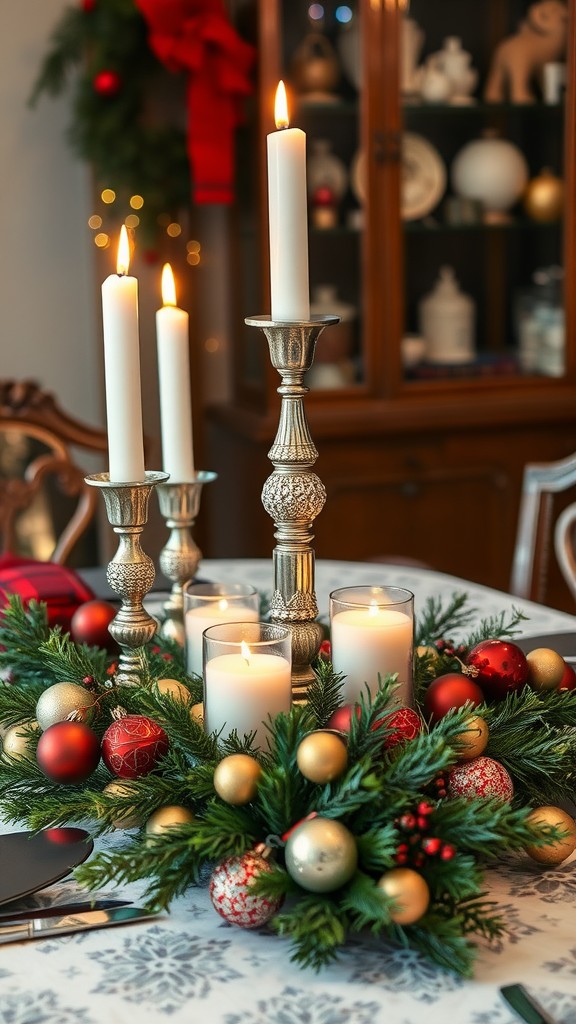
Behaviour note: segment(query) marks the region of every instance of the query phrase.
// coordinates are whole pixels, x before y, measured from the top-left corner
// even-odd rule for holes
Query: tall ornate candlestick
[[[183,645],[185,640],[183,616],[183,585],[195,576],[202,554],[191,533],[199,511],[202,489],[204,485],[215,480],[217,476],[215,472],[197,471],[193,481],[185,483],[163,483],[158,486],[158,498],[161,512],[171,532],[168,541],[160,553],[159,560],[160,567],[165,576],[173,582],[170,597],[163,606],[164,618],[160,628],[162,635]]]
[[[339,317],[323,316],[307,321],[293,322],[272,320],[264,316],[246,318],[247,325],[260,327],[267,337],[272,365],[278,370],[282,381],[277,390],[282,399],[278,431],[268,456],[275,469],[264,484],[262,495],[263,506],[274,521],[277,544],[273,553],[274,589],[270,610],[270,621],[289,626],[292,632],[292,680],[293,700],[302,702],[306,699],[307,686],[313,677],[310,665],[317,653],[323,636],[322,626],[316,621],[318,610],[315,591],[312,523],[323,507],[326,495],[322,482],[311,468],[319,457],[311,436],[302,400],[309,389],[304,384],[304,375],[313,363],[316,341],[324,327],[338,323]]]
[[[141,548],[140,537],[148,517],[149,497],[154,486],[168,480],[168,474],[160,472],[146,472],[144,482],[118,483],[110,480],[108,473],[93,474],[85,478],[87,484],[101,488],[105,502],[108,519],[119,539],[118,550],[107,567],[106,578],[112,590],[122,597],[122,607],[109,626],[110,632],[121,648],[116,681],[123,685],[139,685],[142,680],[142,659],[140,649],[151,640],[157,630],[157,622],[145,611],[142,601],[154,582],[155,570],[153,561]]]

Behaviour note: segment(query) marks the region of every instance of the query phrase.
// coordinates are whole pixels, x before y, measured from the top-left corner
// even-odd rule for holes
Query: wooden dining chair
[[[2,555],[23,555],[62,564],[69,560],[72,551],[93,521],[99,496],[97,489],[87,486],[83,480],[92,467],[81,467],[81,453],[107,453],[106,431],[86,425],[64,412],[53,394],[44,390],[33,380],[0,380],[0,546]]]
[[[572,544],[572,527],[576,519],[576,505],[569,506],[558,515],[554,497],[576,486],[576,453],[569,457],[548,463],[528,463],[524,469],[517,530],[509,591],[514,595],[544,603],[549,570],[551,553],[555,551],[559,566],[572,594],[576,597],[576,561]]]

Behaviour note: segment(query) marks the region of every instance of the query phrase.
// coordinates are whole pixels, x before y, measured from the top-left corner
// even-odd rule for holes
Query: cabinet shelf
[[[430,116],[461,117],[480,116],[506,114],[520,114],[532,117],[539,117],[543,115],[561,117],[564,113],[564,104],[547,104],[540,102],[522,104],[506,103],[485,103],[481,101],[470,104],[427,103],[419,101],[403,101],[402,106],[402,111],[405,117],[411,114]]]
[[[530,220],[526,218],[518,218],[508,222],[496,223],[487,223],[481,222],[466,224],[450,224],[431,220],[411,221],[404,222],[404,230],[409,234],[425,234],[444,233],[451,234],[478,233],[483,234],[514,233],[520,231],[533,232],[550,232],[559,231],[562,226],[560,222],[554,222],[546,223]]]

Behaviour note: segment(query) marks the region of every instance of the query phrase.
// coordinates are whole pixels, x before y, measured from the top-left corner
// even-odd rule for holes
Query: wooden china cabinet
[[[244,325],[244,316],[269,312],[265,135],[272,130],[274,93],[279,77],[287,82],[292,123],[306,130],[309,158],[317,155],[316,139],[347,171],[344,188],[322,191],[321,170],[313,175],[309,237],[311,290],[330,285],[351,313],[343,327],[348,350],[330,361],[331,344],[320,339],[306,409],[319,457],[315,467],[327,490],[327,503],[316,521],[314,546],[318,557],[360,560],[389,555],[420,559],[438,569],[506,590],[509,581],[523,468],[526,461],[558,459],[576,450],[575,229],[575,32],[572,2],[569,11],[566,90],[555,104],[545,103],[535,82],[535,103],[485,102],[483,92],[495,45],[514,30],[529,6],[516,0],[413,0],[409,13],[399,0],[350,0],[348,5],[327,2],[321,8],[299,0],[264,0],[233,4],[238,26],[258,47],[258,88],[239,140],[238,199],[230,241],[236,331],[233,403],[208,410],[207,458],[220,477],[209,496],[209,549],[213,556],[269,556],[273,547],[273,524],[260,505],[260,488],[272,469],[266,455],[278,426],[278,376],[271,366],[263,333]],[[519,200],[501,216],[489,217],[479,203],[455,194],[452,176],[457,154],[491,128],[522,152],[531,181],[547,166],[565,182],[563,216],[551,222],[532,218]],[[473,355],[463,361],[413,358],[422,329],[419,309],[445,266],[452,267],[462,292],[474,302]],[[469,53],[478,79],[469,103],[427,102],[406,86],[401,41],[414,26],[419,32],[418,67],[454,36]],[[543,305],[555,322],[555,362],[535,361],[522,334],[525,313]],[[338,82],[315,85],[312,63],[319,55],[329,63],[338,60]],[[573,609],[559,579],[551,580],[550,603]],[[411,162],[413,141],[425,151]],[[540,346],[546,329],[537,318]]]

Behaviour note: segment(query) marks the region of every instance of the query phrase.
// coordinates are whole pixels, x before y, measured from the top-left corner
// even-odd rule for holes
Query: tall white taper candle
[[[156,320],[163,464],[164,471],[170,474],[170,483],[191,483],[195,478],[193,451],[192,410],[190,382],[189,335],[189,317],[187,312],[177,307],[174,278],[170,264],[165,264],[162,275],[162,291],[163,307],[156,312]]]

